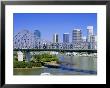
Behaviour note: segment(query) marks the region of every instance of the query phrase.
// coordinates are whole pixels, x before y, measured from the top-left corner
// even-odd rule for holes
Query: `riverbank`
[[[42,68],[47,68],[49,67],[41,66],[43,67],[38,67],[26,68],[13,68],[18,70],[22,69],[20,70],[25,69],[31,69]]]
[[[26,67],[24,68],[14,68],[13,71],[13,75],[41,75],[41,73],[51,73],[53,75],[96,75],[97,73],[97,58],[89,57],[72,56],[68,56],[64,55],[63,57],[65,58],[60,60],[63,61],[64,65],[65,64],[67,63],[64,63],[64,61],[66,62],[75,64],[74,66],[70,66],[71,68],[73,67],[77,69],[73,69],[67,70],[63,67],[64,68],[49,68],[44,66],[34,67],[34,66],[31,68]],[[51,61],[53,62],[46,62],[50,65],[54,65],[56,63],[61,64],[55,61]],[[58,56],[59,58],[63,56]],[[96,71],[96,73],[92,72],[95,71]],[[81,70],[76,70],[79,69]]]

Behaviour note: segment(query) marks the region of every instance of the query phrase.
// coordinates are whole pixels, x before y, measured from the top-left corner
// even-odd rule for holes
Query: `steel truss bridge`
[[[89,50],[76,50],[64,49],[14,49],[14,51],[31,51],[29,52],[34,51],[50,51],[63,52],[84,52],[93,53],[97,53],[97,50],[87,49]]]
[[[89,49],[88,47],[88,43],[87,42],[83,43],[85,42],[77,43],[73,44],[73,43],[66,44],[62,43],[54,43],[44,40],[37,38],[34,34],[27,30],[24,30],[20,32],[15,35],[14,36],[14,40],[13,38],[14,42],[14,51],[50,51],[65,52],[84,52],[97,53],[97,51],[92,45]],[[90,43],[93,45],[95,44]]]

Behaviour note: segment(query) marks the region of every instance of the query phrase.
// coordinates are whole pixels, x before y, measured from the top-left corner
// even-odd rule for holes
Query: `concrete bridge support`
[[[17,57],[18,61],[23,61],[23,53],[21,51],[17,51],[17,53],[18,59]]]
[[[30,51],[26,51],[25,53],[26,59],[26,61],[30,61],[31,58]]]
[[[18,55],[17,59],[18,57],[18,61],[23,61],[23,55],[23,53],[25,57],[24,58],[27,60],[25,61],[30,61],[31,58],[30,51],[24,51],[26,52],[21,51],[17,51],[17,57]]]

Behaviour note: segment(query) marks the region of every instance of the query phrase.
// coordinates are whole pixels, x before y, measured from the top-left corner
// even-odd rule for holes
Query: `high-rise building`
[[[90,38],[90,42],[95,42],[95,35],[91,35]]]
[[[41,38],[41,34],[39,30],[35,30],[34,33],[35,37],[37,38]]]
[[[35,40],[35,48],[40,48],[41,47],[41,43],[40,38],[41,40],[41,34],[39,30],[35,30],[34,32]]]
[[[95,45],[94,49],[97,49],[97,36],[95,36],[95,42],[94,47]]]
[[[59,39],[58,41],[58,34],[56,32],[53,36],[53,43],[58,43]]]
[[[94,26],[87,26],[87,39],[88,45],[88,49],[96,49],[97,45],[96,47],[97,43],[96,41],[97,41],[95,34],[94,36],[93,27]]]
[[[82,40],[82,33],[80,29],[74,29],[72,32],[72,42],[75,43],[83,41]]]
[[[69,43],[69,33],[64,33],[63,36],[63,43]]]
[[[90,40],[91,45],[91,49],[95,49],[96,47],[95,36],[96,35],[91,35]]]
[[[95,42],[97,42],[97,36],[95,36]]]
[[[90,42],[91,41],[91,37],[93,34],[93,26],[87,26],[87,42]]]

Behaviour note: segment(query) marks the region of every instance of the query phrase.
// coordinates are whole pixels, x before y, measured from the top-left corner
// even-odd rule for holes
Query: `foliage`
[[[58,61],[58,58],[54,55],[52,55],[45,53],[43,54],[39,55],[41,54],[37,55],[34,55],[33,57],[33,61],[36,62],[41,62],[39,63],[44,62],[57,61]]]
[[[14,62],[13,66],[14,64],[14,68],[25,68],[27,65],[27,63],[23,61],[14,61]]]
[[[33,67],[41,67],[43,65],[40,63],[32,63]]]
[[[18,61],[17,57],[15,55],[14,57],[14,61]]]
[[[33,66],[31,62],[28,62],[27,64],[27,68],[32,68]]]
[[[27,68],[25,67],[29,68],[36,67],[41,67],[42,65],[42,63],[34,62],[30,62],[18,61],[14,61],[13,66],[14,64],[14,68]]]
[[[43,66],[45,62],[58,61],[58,60],[57,56],[48,54],[46,53],[43,54],[33,55],[32,60],[30,62],[26,62],[25,59],[23,58],[25,60],[22,61],[18,61],[16,56],[15,58],[14,56],[14,64],[13,62],[14,68],[26,68],[39,67]]]

